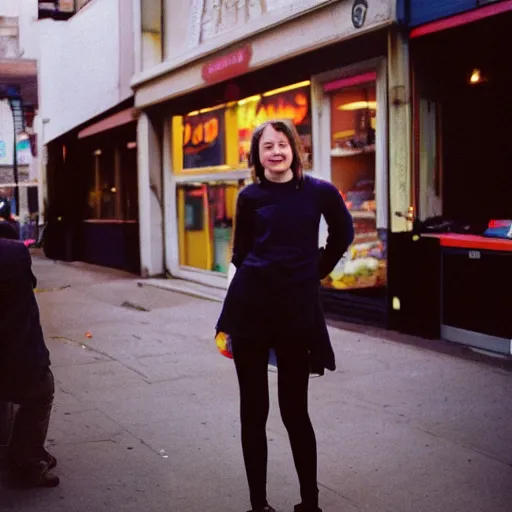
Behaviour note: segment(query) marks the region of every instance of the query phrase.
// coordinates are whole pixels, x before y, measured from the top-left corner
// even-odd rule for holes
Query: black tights
[[[233,340],[233,354],[240,387],[240,399],[243,454],[249,486],[252,509],[258,510],[266,505],[267,451],[266,425],[269,409],[268,368],[269,348],[259,341],[253,339]],[[299,479],[302,502],[314,511],[318,505],[317,469],[317,452],[315,435],[308,412],[309,357],[305,344],[289,343],[276,349],[278,372],[278,394],[281,417],[288,432],[295,465]]]

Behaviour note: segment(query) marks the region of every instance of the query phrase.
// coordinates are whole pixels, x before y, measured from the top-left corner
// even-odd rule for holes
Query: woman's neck
[[[292,171],[290,168],[288,171],[275,173],[265,169],[264,174],[266,179],[271,182],[278,183],[284,183],[288,182],[292,180],[294,176]]]

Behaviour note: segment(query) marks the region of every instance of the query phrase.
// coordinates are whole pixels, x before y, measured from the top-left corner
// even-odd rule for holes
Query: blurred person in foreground
[[[9,231],[8,227],[10,227],[12,232],[15,237],[14,239],[19,240],[20,236],[20,230],[19,223],[13,218],[12,211],[9,199],[3,196],[0,196],[0,224],[2,224],[2,230]],[[12,234],[7,237],[11,238]]]
[[[56,466],[57,460],[44,449],[47,435],[54,396],[54,379],[50,367],[50,359],[48,350],[45,344],[39,316],[39,310],[34,291],[37,282],[33,273],[30,252],[24,244],[18,241],[16,229],[8,222],[0,221],[0,401],[11,402],[19,406],[14,421],[8,448],[8,463],[9,483],[15,487],[56,487],[59,483],[59,478],[50,471]]]
[[[250,157],[255,181],[240,192],[237,202],[232,262],[237,269],[229,288],[217,326],[217,332],[229,333],[240,390],[242,446],[249,487],[252,512],[276,512],[267,502],[267,448],[266,425],[269,409],[268,364],[270,350],[275,351],[277,361],[279,407],[289,438],[300,485],[301,503],[295,506],[295,512],[320,512],[317,478],[317,449],[315,435],[308,412],[308,387],[310,374],[324,374],[324,369],[335,370],[335,359],[320,304],[320,280],[330,274],[351,243],[354,235],[352,219],[338,190],[330,183],[303,174],[299,139],[294,127],[287,122],[269,121],[255,130],[251,143]],[[322,215],[327,222],[329,233],[325,248],[319,250],[319,226]]]

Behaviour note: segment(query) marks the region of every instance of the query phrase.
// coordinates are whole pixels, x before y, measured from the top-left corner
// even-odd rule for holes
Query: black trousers
[[[49,368],[43,374],[28,385],[16,390],[5,390],[2,394],[2,398],[19,405],[15,416],[9,444],[9,459],[11,464],[22,466],[29,466],[34,463],[47,460],[47,453],[44,447],[46,441],[55,391],[53,374]]]
[[[269,409],[268,366],[269,346],[259,340],[233,338],[233,353],[240,389],[241,432],[243,453],[250,493],[251,507],[257,510],[267,505],[266,487],[267,479],[267,448],[266,425]],[[318,505],[317,467],[317,452],[315,435],[308,412],[309,358],[306,344],[293,340],[287,343],[280,342],[274,345],[276,353],[278,369],[278,397],[281,416],[288,433],[295,465],[299,479],[302,502],[314,511]]]

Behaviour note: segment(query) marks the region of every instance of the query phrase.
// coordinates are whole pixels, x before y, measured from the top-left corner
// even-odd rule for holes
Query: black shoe
[[[262,508],[253,509],[247,512],[276,512],[276,510],[272,507],[268,505]]]
[[[294,512],[322,512],[322,510],[318,506],[314,507],[309,506],[304,504],[305,503],[300,503],[294,507]]]
[[[61,479],[49,471],[50,464],[56,464],[55,457],[50,463],[42,461],[32,464],[24,466],[18,466],[10,470],[9,478],[11,487],[27,489],[27,488],[46,487],[52,488],[58,486]]]

